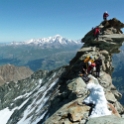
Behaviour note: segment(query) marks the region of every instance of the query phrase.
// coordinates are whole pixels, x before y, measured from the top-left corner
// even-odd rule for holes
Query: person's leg
[[[98,76],[98,72],[96,70],[96,79]]]
[[[100,65],[98,68],[98,72],[97,70],[98,74],[98,77],[100,77]]]
[[[98,33],[96,36],[97,42],[98,40]]]

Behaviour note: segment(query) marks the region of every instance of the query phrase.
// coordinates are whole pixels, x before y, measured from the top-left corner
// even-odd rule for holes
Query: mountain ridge
[[[9,64],[4,65],[0,66],[0,86],[6,83],[11,81],[15,81],[15,82],[19,80],[24,79],[28,77],[33,74],[33,71],[32,70],[28,68],[23,66],[19,66],[19,67]]]
[[[82,43],[78,40],[71,40],[63,37],[59,35],[54,35],[56,36],[46,38],[32,39],[26,41],[20,42],[12,42],[8,45],[34,45],[41,46],[54,44],[55,45],[72,45],[70,44],[74,45],[78,45]]]
[[[71,100],[65,104],[63,102],[63,106],[59,107],[58,108],[55,112],[56,113],[51,113],[51,115],[45,122],[45,124],[64,123],[75,124],[98,124],[102,122],[102,124],[110,124],[108,123],[123,124],[124,122],[123,116],[124,114],[124,110],[123,106],[117,101],[122,98],[122,94],[117,91],[116,87],[112,84],[112,80],[111,75],[113,71],[112,62],[112,54],[118,53],[119,49],[122,44],[124,40],[124,34],[122,34],[121,28],[124,28],[124,23],[121,23],[118,19],[114,18],[107,21],[103,21],[100,25],[97,26],[101,29],[101,34],[98,39],[98,40],[95,39],[93,34],[93,30],[91,30],[82,38],[82,42],[84,43],[83,47],[79,50],[74,58],[70,61],[70,65],[67,72],[65,77],[68,77],[67,82],[66,81],[67,88],[72,93],[67,93],[69,96],[66,95],[66,99],[67,98],[73,97],[73,100]],[[78,77],[77,75],[81,69],[81,66],[80,68],[82,62],[87,56],[91,56],[96,59],[99,55],[102,60],[102,67],[100,71],[100,76],[96,78],[94,74],[89,75],[90,81],[86,82],[83,77]],[[104,88],[105,96],[105,98],[100,97],[99,95],[102,95],[99,88],[97,90],[97,86]],[[109,116],[105,109],[103,109],[104,107],[108,109],[111,113]],[[115,122],[113,118],[117,117],[118,121]],[[100,102],[103,100],[103,102],[106,98],[107,102],[107,103]],[[96,118],[91,118],[95,116],[101,119],[99,120]],[[55,102],[57,98],[56,98],[52,101]],[[54,107],[53,103],[50,108]],[[61,102],[57,102],[57,104],[61,104]],[[83,102],[86,100],[87,104]],[[93,87],[93,84],[97,85]],[[42,124],[42,120],[41,122],[38,124]],[[121,35],[123,37],[120,37],[120,33]],[[50,109],[49,113],[52,111]],[[87,92],[90,91],[90,94]],[[87,105],[90,104],[92,105]]]
[[[47,38],[45,38],[28,41],[22,42],[15,42],[7,44],[1,44],[0,47],[0,65],[6,64],[9,63],[18,66],[26,66],[30,68],[34,71],[38,70],[39,69],[47,70],[51,70],[55,68],[62,66],[60,65],[68,64],[69,60],[74,56],[75,51],[81,47],[81,42],[79,41],[69,40],[66,38],[61,37],[63,36],[58,35],[53,37]]]
[[[81,39],[84,44],[77,52],[74,58],[70,61],[69,65],[61,67],[57,69],[50,71],[44,71],[40,70],[34,73],[29,77],[25,79],[21,80],[17,82],[11,82],[0,87],[0,115],[3,115],[0,122],[5,122],[2,124],[101,124],[99,123],[106,124],[114,123],[117,124],[124,124],[124,107],[120,104],[118,100],[121,99],[122,95],[116,88],[112,83],[111,75],[113,71],[112,62],[112,54],[120,52],[118,51],[124,40],[124,33],[122,38],[119,37],[120,29],[124,27],[123,23],[116,19],[111,19],[113,20],[109,20],[104,24],[103,22],[101,30],[102,35],[98,41],[93,37],[93,30],[90,31]],[[100,72],[100,76],[98,77],[93,73],[88,75],[91,81],[87,82],[81,75],[80,77],[79,72],[82,68],[82,63],[87,56],[91,56],[94,58],[101,57],[102,61],[102,66]],[[114,38],[104,36],[104,34],[115,34],[119,34]],[[109,115],[105,112],[103,108],[105,108],[110,111]],[[95,113],[97,116],[97,118],[89,118]],[[89,105],[83,102],[87,100],[89,103]],[[104,97],[104,103],[102,101]],[[119,32],[117,31],[119,27]],[[88,100],[89,97],[91,101]],[[8,112],[10,114],[7,116]],[[4,118],[6,120],[1,120]],[[100,97],[101,94],[103,97]],[[116,24],[116,26],[113,25]]]

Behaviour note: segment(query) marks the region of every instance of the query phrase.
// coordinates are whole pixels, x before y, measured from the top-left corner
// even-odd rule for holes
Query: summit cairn
[[[124,35],[121,29],[122,28],[124,28],[124,23],[121,22],[115,18],[112,19],[104,21],[99,25],[98,26],[100,29],[100,34],[98,38],[98,42],[93,36],[93,30],[89,31],[82,39],[83,44],[84,43],[83,47],[79,50],[74,58],[70,61],[70,65],[67,68],[65,74],[62,75],[61,81],[60,92],[56,98],[52,100],[52,103],[50,109],[48,112],[51,116],[45,122],[45,124],[100,124],[100,123],[104,124],[108,124],[112,123],[117,124],[124,124],[124,118],[123,120],[124,113],[124,109],[122,105],[120,104],[118,100],[121,99],[122,95],[117,91],[116,87],[112,84],[112,80],[111,75],[114,69],[112,66],[112,54],[120,52],[119,51],[119,49],[122,44],[124,40]],[[89,81],[85,81],[82,77],[83,76],[79,76],[79,72],[81,69],[81,65],[84,60],[87,56],[92,56],[93,59],[100,57],[102,61],[102,65],[100,69],[100,73],[99,77],[96,77],[94,73],[88,74]]]

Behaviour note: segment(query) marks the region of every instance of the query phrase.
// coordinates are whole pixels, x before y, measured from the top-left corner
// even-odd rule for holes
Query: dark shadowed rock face
[[[27,78],[28,77],[32,74],[33,74],[33,71],[30,69],[26,67],[21,66],[23,67],[19,67],[9,64],[1,66],[0,67],[0,85],[4,84],[4,83],[12,81],[16,81]]]

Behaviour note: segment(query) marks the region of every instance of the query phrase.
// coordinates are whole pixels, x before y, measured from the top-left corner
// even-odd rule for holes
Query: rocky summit
[[[29,77],[25,79],[17,81],[18,82],[12,81],[5,84],[0,87],[0,122],[3,124],[111,124],[124,124],[124,110],[123,106],[119,102],[122,96],[122,94],[117,91],[116,87],[112,84],[112,80],[111,75],[114,69],[112,66],[112,55],[119,52],[119,49],[122,44],[124,40],[124,35],[121,30],[124,26],[124,24],[115,18],[107,21],[102,22],[96,27],[100,27],[100,34],[97,40],[93,35],[93,30],[89,31],[82,39],[83,45],[78,51],[75,57],[71,60],[69,65],[56,69],[52,71],[44,71],[40,70],[34,73]],[[92,56],[94,60],[100,57],[102,61],[102,65],[100,69],[100,74],[97,78],[95,71],[87,76],[88,80],[84,79],[80,72],[82,68],[82,63],[88,56]]]
[[[96,27],[100,27],[100,34],[98,38],[98,41],[93,35],[93,30],[89,31],[82,39],[82,41],[84,44],[82,48],[78,51],[76,55],[70,62],[70,63],[69,67],[68,67],[64,78],[67,80],[63,81],[62,85],[60,89],[60,96],[58,95],[52,102],[49,114],[52,113],[51,116],[45,122],[45,124],[101,124],[111,124],[109,123],[116,124],[123,124],[124,122],[124,109],[122,105],[120,104],[118,100],[121,99],[122,95],[117,91],[116,87],[112,84],[112,80],[111,75],[114,69],[114,67],[112,67],[112,55],[119,52],[119,49],[122,44],[124,40],[124,35],[121,30],[124,26],[124,24],[115,18],[112,19],[107,21],[104,21]],[[81,69],[81,64],[87,56],[92,56],[93,58],[94,59],[100,57],[102,60],[102,66],[100,72],[100,77],[96,78],[93,74],[88,76],[91,79],[88,83],[80,77],[79,78],[78,74]],[[93,103],[95,104],[91,105],[86,104],[86,101],[91,101],[88,103]],[[104,96],[100,93],[104,91]],[[52,112],[54,111],[54,115]],[[63,96],[64,98],[61,97]],[[38,123],[41,124],[43,123]]]

